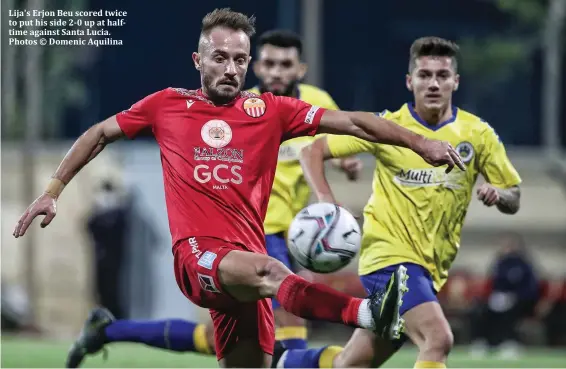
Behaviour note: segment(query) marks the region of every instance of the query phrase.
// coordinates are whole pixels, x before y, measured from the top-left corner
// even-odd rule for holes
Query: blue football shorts
[[[407,269],[407,274],[409,277],[407,281],[408,292],[406,292],[403,298],[403,303],[400,309],[401,316],[413,308],[421,304],[428,302],[438,302],[431,275],[425,268],[419,265],[411,263],[401,263],[380,269],[372,273],[365,275],[361,275],[360,279],[364,288],[369,295],[386,287],[391,276],[399,265],[404,265]],[[398,349],[409,338],[403,334],[401,338],[395,344]]]

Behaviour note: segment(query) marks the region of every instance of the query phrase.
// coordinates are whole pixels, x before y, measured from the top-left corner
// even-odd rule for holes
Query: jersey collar
[[[240,91],[236,97],[234,99],[227,103],[219,105],[214,104],[209,98],[202,90],[202,88],[200,88],[196,90],[198,96],[199,96],[205,99],[210,104],[216,106],[227,106],[234,105],[237,100],[242,97],[242,91]]]
[[[452,108],[452,116],[447,120],[435,125],[430,124],[425,121],[418,115],[414,109],[414,102],[410,102],[406,104],[409,111],[412,117],[418,122],[425,127],[433,131],[436,131],[441,128],[448,124],[452,123],[456,120],[458,112],[458,108],[454,105],[450,108]]]

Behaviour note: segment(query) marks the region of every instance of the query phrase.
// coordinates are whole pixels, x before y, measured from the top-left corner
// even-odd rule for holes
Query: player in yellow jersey
[[[150,346],[181,352],[196,352],[214,355],[213,324],[201,324],[179,319],[171,319],[155,321],[114,320],[110,312],[102,308],[97,308],[92,311],[81,334],[71,349],[67,361],[67,367],[78,367],[87,353],[95,353],[102,349],[107,342],[135,342],[144,343]],[[288,31],[274,30],[259,36],[258,59],[254,64],[254,71],[260,82],[258,86],[251,89],[252,93],[271,92],[275,95],[281,95],[299,98],[313,105],[332,110],[339,109],[328,93],[316,87],[298,82],[305,76],[307,65],[301,61],[302,43],[298,35]],[[314,137],[300,137],[283,142],[280,148],[278,163],[264,224],[268,254],[284,263],[288,267],[292,266],[284,235],[295,215],[309,203],[310,189],[304,178],[299,159],[300,150],[313,141]],[[277,301],[273,299],[273,305],[277,326],[276,337],[286,348],[306,348],[307,331],[303,320],[283,310]],[[354,179],[361,167],[361,162],[354,158],[336,159],[335,166],[343,170],[350,179]]]
[[[403,264],[408,274],[407,291],[400,311],[406,323],[405,337],[397,342],[390,342],[379,339],[370,331],[357,329],[343,350],[335,346],[314,350],[280,350],[274,358],[279,367],[367,367],[380,366],[397,350],[408,336],[420,349],[415,367],[428,368],[444,368],[453,343],[453,334],[435,295],[446,281],[450,267],[459,249],[460,235],[468,205],[473,196],[473,188],[479,173],[488,181],[479,187],[476,197],[487,206],[495,206],[501,213],[514,214],[519,208],[521,179],[509,160],[502,143],[492,127],[480,118],[452,105],[452,95],[458,88],[457,57],[458,45],[435,36],[415,40],[410,50],[409,72],[406,78],[406,86],[414,95],[414,103],[404,104],[397,112],[383,111],[380,115],[428,138],[446,140],[456,148],[467,167],[466,171],[457,170],[447,173],[443,169],[430,166],[409,150],[392,146],[368,143],[357,138],[332,136],[321,138],[302,151],[301,158],[305,173],[319,201],[336,202],[324,175],[323,160],[365,153],[373,154],[377,160],[373,183],[373,193],[364,210],[363,236],[359,264],[359,272],[362,283],[368,293],[383,286],[396,267]]]

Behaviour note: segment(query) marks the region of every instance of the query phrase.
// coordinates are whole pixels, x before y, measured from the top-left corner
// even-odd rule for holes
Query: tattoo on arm
[[[518,212],[520,205],[520,196],[521,194],[520,189],[517,185],[508,189],[498,189],[499,195],[499,200],[497,204],[497,207],[500,212],[507,214],[514,214]]]

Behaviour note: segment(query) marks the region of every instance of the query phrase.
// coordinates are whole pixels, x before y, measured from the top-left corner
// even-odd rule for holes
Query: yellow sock
[[[287,349],[307,349],[307,328],[303,326],[287,326],[285,327],[277,327],[275,333],[276,340],[281,342]]]
[[[299,339],[306,340],[307,336],[307,328],[303,326],[288,326],[284,327],[277,327],[276,329],[275,336],[276,340],[281,341],[292,339]]]
[[[327,346],[321,354],[319,358],[319,368],[333,368],[333,363],[334,359],[343,349],[342,347],[336,346]]]
[[[446,366],[445,364],[441,362],[423,361],[417,361],[415,364],[414,368],[446,368]]]
[[[193,334],[193,340],[196,351],[200,353],[207,354],[212,354],[214,353],[211,347],[209,346],[206,334],[206,324],[200,324],[195,327]]]

